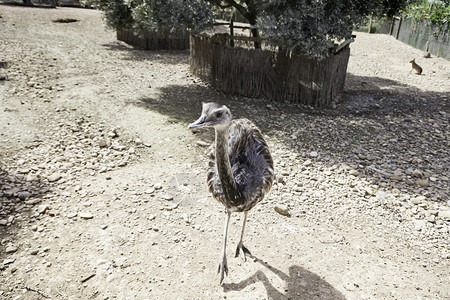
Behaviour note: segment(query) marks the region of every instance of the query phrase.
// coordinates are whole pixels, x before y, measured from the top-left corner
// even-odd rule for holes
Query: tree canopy
[[[354,26],[364,22],[369,15],[385,15],[391,17],[406,6],[410,0],[277,0],[116,0],[109,1],[103,0],[93,0],[94,4],[105,12],[105,18],[108,25],[119,30],[126,28],[133,29],[138,32],[157,31],[169,34],[181,30],[189,30],[195,33],[200,32],[212,26],[215,16],[214,12],[232,9],[236,13],[243,17],[250,25],[252,37],[260,37],[271,45],[277,47],[314,58],[321,59],[328,55],[338,41],[350,38]],[[261,44],[255,43],[257,49]]]

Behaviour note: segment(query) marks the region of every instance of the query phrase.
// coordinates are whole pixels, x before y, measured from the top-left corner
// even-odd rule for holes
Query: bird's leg
[[[226,249],[227,235],[229,222],[231,213],[227,209],[226,214],[225,224],[224,233],[224,238],[223,242],[222,255],[218,270],[218,273],[220,273],[220,284],[222,284],[224,278],[224,274],[225,272],[228,276],[228,271],[226,255]]]
[[[244,233],[247,217],[248,211],[245,211],[244,214],[244,219],[242,227],[241,235],[240,240],[237,247],[235,257],[239,257],[237,256],[241,255],[245,262],[246,260],[247,255],[251,255],[250,251],[243,245],[243,239]]]

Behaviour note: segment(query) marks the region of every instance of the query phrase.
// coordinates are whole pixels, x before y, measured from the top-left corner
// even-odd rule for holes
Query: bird
[[[202,112],[199,119],[188,125],[189,130],[204,127],[213,127],[215,131],[215,147],[211,152],[207,175],[207,185],[214,198],[225,206],[225,223],[222,252],[218,270],[220,277],[219,285],[223,285],[224,273],[228,276],[228,268],[226,254],[226,249],[228,229],[231,213],[236,212],[244,212],[244,218],[239,242],[236,249],[236,257],[240,256],[246,261],[247,256],[251,256],[250,252],[243,244],[243,238],[249,210],[259,203],[270,190],[274,179],[274,171],[273,160],[267,144],[261,132],[256,125],[246,118],[233,120],[230,109],[222,104],[211,102],[202,104]]]

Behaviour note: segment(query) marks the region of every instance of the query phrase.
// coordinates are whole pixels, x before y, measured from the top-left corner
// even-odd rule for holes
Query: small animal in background
[[[420,75],[422,73],[422,69],[415,61],[415,59],[414,59],[409,62],[412,64],[412,68],[410,72],[414,69],[416,72],[416,74]]]

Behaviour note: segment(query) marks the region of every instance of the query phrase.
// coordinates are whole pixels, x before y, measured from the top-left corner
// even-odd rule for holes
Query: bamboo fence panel
[[[189,32],[181,32],[173,33],[169,36],[162,34],[154,32],[147,32],[142,36],[136,35],[133,31],[129,30],[124,30],[120,31],[117,31],[117,39],[126,43],[133,46],[146,50],[180,50],[189,49]]]
[[[296,103],[319,107],[330,107],[339,100],[339,95],[343,92],[350,50],[347,44],[337,53],[322,61],[313,60],[303,56],[293,55],[283,51],[260,50],[235,47],[228,47],[205,36],[191,36],[190,55],[190,70],[193,74],[210,83],[215,87],[225,92],[255,98],[264,97],[276,101]]]

